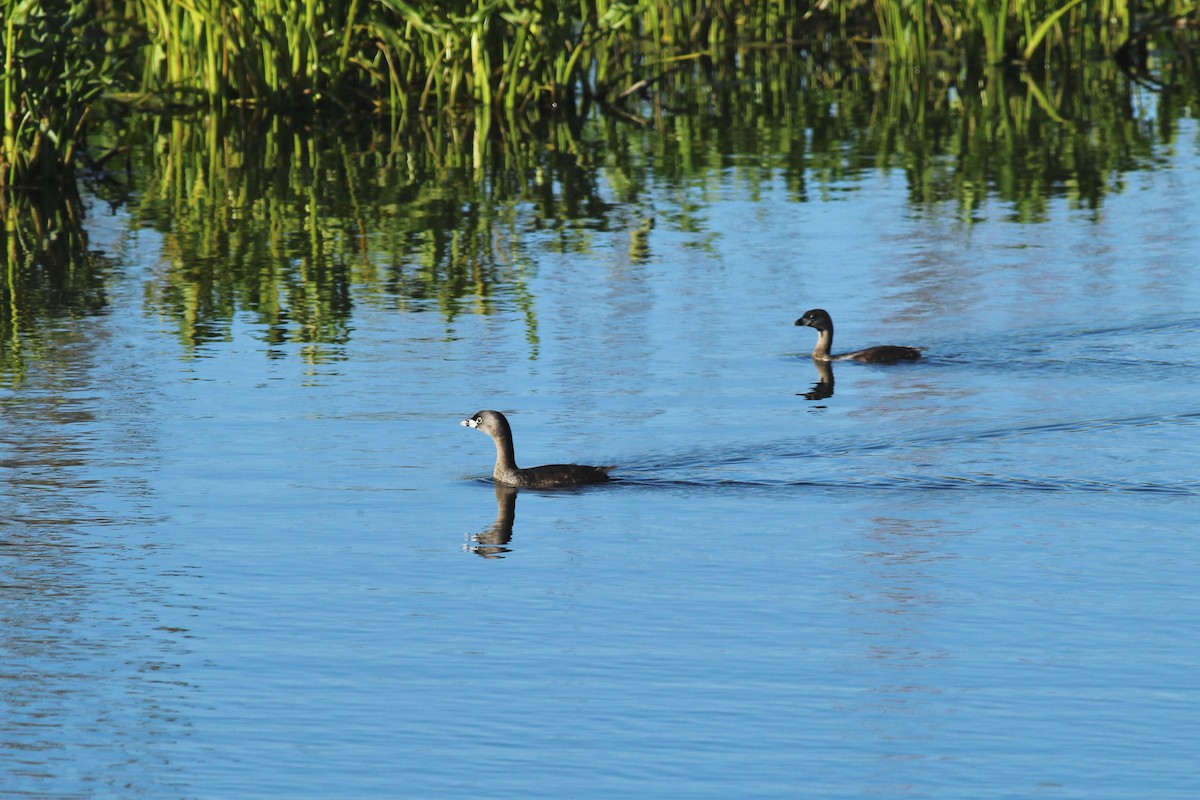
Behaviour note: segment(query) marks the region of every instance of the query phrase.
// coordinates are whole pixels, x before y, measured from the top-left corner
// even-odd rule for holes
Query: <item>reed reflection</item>
[[[0,266],[7,278],[0,286],[0,384],[6,387],[19,386],[48,345],[42,344],[41,322],[58,318],[83,319],[106,312],[109,303],[106,282],[112,264],[109,258],[90,247],[84,223],[85,208],[73,187],[62,191],[0,193]]]
[[[470,536],[470,543],[464,548],[483,558],[494,559],[504,558],[506,553],[511,552],[511,548],[507,547],[511,540],[515,514],[516,499],[519,489],[496,483],[494,487],[497,505],[496,521],[480,532]]]
[[[1052,197],[1095,209],[1126,172],[1148,168],[1157,133],[1132,117],[1145,103],[1109,61],[1015,79],[1007,70],[988,70],[966,81],[980,90],[957,93],[962,76],[952,70],[922,71],[922,81],[896,80],[887,58],[851,68],[840,58],[796,59],[788,49],[764,48],[708,75],[673,67],[643,95],[600,113],[519,116],[499,124],[488,115],[422,116],[401,124],[292,124],[277,115],[150,116],[100,133],[112,146],[136,136],[126,160],[135,191],[107,193],[117,205],[132,204],[131,225],[157,228],[163,235],[163,257],[146,282],[147,311],[169,321],[181,342],[192,349],[229,336],[238,317],[256,320],[271,343],[343,345],[354,336],[356,308],[371,306],[440,313],[451,326],[458,316],[518,308],[525,316],[531,357],[539,355],[539,304],[532,287],[544,251],[595,257],[607,232],[629,230],[628,263],[651,263],[650,233],[682,236],[685,246],[712,249],[719,236],[706,222],[711,198],[732,180],[761,199],[762,187],[783,184],[792,203],[808,203],[822,188],[872,180],[878,166],[904,169],[913,208],[959,207],[958,217],[975,220],[991,196],[1005,202],[1018,222],[1044,222]],[[1165,101],[1155,111],[1166,137],[1188,104]],[[729,125],[713,125],[709,113],[667,113],[667,109],[716,107]],[[340,350],[312,347],[296,350],[312,360],[339,358]],[[1195,95],[1193,75],[1178,72],[1183,96]],[[1084,129],[1061,121],[1089,119]]]

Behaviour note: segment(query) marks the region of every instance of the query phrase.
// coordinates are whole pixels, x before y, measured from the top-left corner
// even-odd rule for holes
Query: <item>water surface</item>
[[[1155,168],[1126,174],[1098,209],[1050,191],[1042,220],[1026,221],[994,197],[963,214],[953,203],[913,203],[905,173],[873,164],[800,200],[782,171],[725,169],[704,185],[650,174],[635,203],[619,199],[616,176],[599,168],[596,194],[619,211],[569,227],[538,228],[542,209],[515,206],[519,248],[496,247],[500,282],[476,305],[415,296],[411,286],[351,274],[340,321],[305,339],[299,297],[281,298],[293,316],[266,321],[261,305],[232,304],[228,316],[175,316],[171,309],[203,307],[164,288],[171,270],[211,268],[183,257],[168,219],[139,227],[129,207],[89,206],[90,244],[111,260],[103,312],[50,318],[27,335],[24,373],[5,382],[0,451],[3,466],[0,793],[8,796],[235,797],[1195,797],[1200,599],[1196,587],[1200,441],[1200,240],[1193,217],[1200,195],[1196,124],[1185,121],[1174,144],[1158,144]],[[492,443],[457,421],[484,407],[509,413],[521,464],[568,460],[621,464],[619,483],[574,491],[498,493],[490,482]],[[895,342],[928,348],[921,362],[889,367],[834,363],[832,389],[808,355],[816,335],[792,321],[814,305],[831,310],[838,325],[836,349]],[[362,231],[367,246],[389,231]]]

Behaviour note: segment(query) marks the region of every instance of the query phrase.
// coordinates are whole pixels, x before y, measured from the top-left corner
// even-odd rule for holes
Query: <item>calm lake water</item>
[[[0,534],[0,795],[18,797],[683,797],[1194,798],[1200,795],[1200,476],[1200,127],[1188,120],[1148,168],[1121,174],[1097,208],[1052,192],[1040,220],[1023,222],[1005,202],[914,204],[905,172],[872,164],[801,197],[770,167],[747,175],[737,154],[704,186],[653,175],[623,224],[540,229],[535,207],[514,209],[523,245],[485,309],[351,288],[349,325],[340,339],[316,345],[275,331],[244,310],[196,347],[184,346],[150,289],[177,256],[165,243],[169,220],[138,226],[131,207],[89,206],[90,246],[111,259],[102,314],[46,321],[29,336],[26,373],[4,385],[0,448],[5,486]],[[621,482],[577,491],[497,493],[490,481],[493,444],[458,420],[487,407],[509,414],[520,462],[618,463]],[[831,395],[809,355],[816,332],[792,324],[808,307],[828,308],[839,325],[835,349],[889,343],[927,347],[921,362],[889,367],[834,363]],[[595,177],[618,211],[610,173]]]

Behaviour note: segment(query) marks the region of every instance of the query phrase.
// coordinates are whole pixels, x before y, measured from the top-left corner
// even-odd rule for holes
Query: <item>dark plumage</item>
[[[904,360],[915,360],[921,357],[921,349],[912,347],[889,345],[877,346],[837,355],[831,354],[834,329],[833,322],[828,312],[822,309],[811,309],[795,321],[795,325],[812,327],[818,331],[817,344],[812,353],[813,358],[820,361],[849,360],[878,364],[891,364]]]
[[[497,454],[493,475],[495,482],[510,486],[534,488],[547,488],[605,482],[610,480],[609,473],[615,466],[594,466],[571,464],[554,464],[520,469],[515,462],[512,434],[508,421],[502,413],[492,410],[477,411],[471,418],[460,421],[462,425],[480,430],[491,436],[496,446]]]

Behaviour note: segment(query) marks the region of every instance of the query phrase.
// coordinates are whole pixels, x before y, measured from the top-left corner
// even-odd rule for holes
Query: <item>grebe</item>
[[[812,353],[812,358],[819,361],[850,360],[878,364],[891,364],[904,360],[915,360],[920,358],[921,350],[913,347],[889,345],[876,346],[841,354],[831,354],[834,330],[833,322],[828,312],[822,309],[813,309],[805,312],[803,316],[795,321],[795,326],[807,326],[816,329],[818,333],[817,343]]]
[[[515,462],[513,441],[510,425],[502,413],[492,410],[484,410],[478,412],[470,418],[461,421],[461,425],[480,430],[491,436],[496,445],[497,457],[493,473],[495,482],[510,486],[534,488],[546,488],[606,482],[610,480],[609,473],[615,466],[594,466],[571,464],[554,464],[520,469]]]

